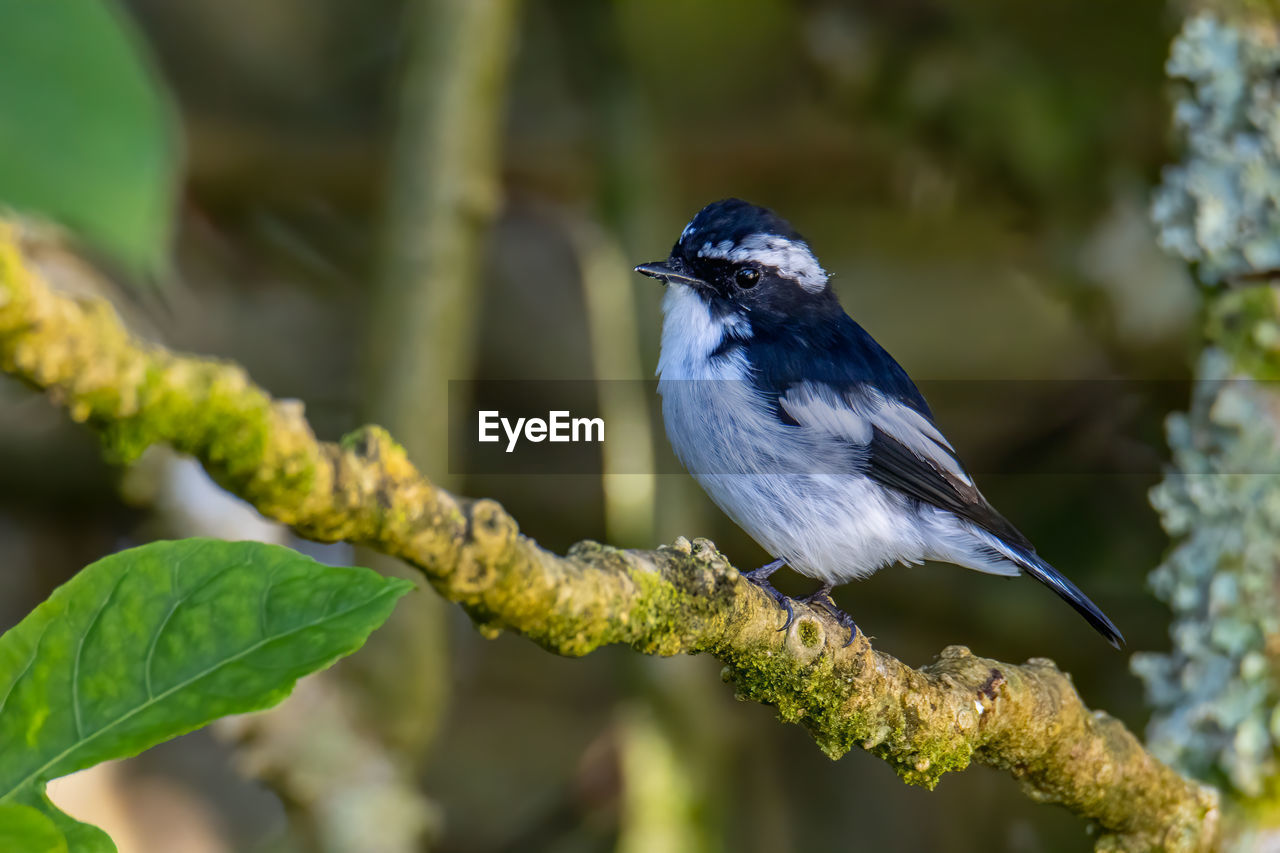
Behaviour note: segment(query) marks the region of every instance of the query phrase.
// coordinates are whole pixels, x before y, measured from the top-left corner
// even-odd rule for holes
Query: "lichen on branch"
[[[885,759],[907,783],[933,788],[944,774],[977,762],[1011,772],[1034,800],[1061,803],[1099,827],[1098,849],[1195,851],[1213,849],[1218,827],[1217,795],[1157,761],[1119,721],[1084,706],[1067,676],[1043,658],[1016,665],[981,658],[958,646],[947,647],[934,663],[917,670],[874,648],[861,634],[846,648],[844,631],[827,616],[801,604],[791,629],[780,633],[777,607],[703,539],[649,551],[626,551],[587,541],[558,557],[520,534],[516,523],[495,501],[463,499],[436,488],[413,467],[402,448],[380,427],[365,427],[336,444],[317,440],[297,402],[275,400],[234,364],[173,353],[130,337],[106,302],[72,298],[49,287],[31,260],[20,225],[0,222],[0,368],[38,389],[101,434],[110,457],[125,462],[156,442],[195,456],[222,486],[310,539],[359,543],[398,557],[420,568],[441,595],[460,604],[483,632],[513,631],[560,655],[583,655],[603,645],[623,643],[644,654],[710,653],[724,663],[724,677],[743,698],[775,706],[782,719],[803,725],[832,759],[858,746]]]

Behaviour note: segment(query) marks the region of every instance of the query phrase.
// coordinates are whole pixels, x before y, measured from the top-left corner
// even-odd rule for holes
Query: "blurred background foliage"
[[[156,272],[167,252],[172,225],[171,202],[176,174],[174,128],[166,91],[152,80],[132,27],[109,3],[61,3],[55,15],[38,5],[5,0],[0,3],[0,53],[5,57],[0,86],[0,197],[8,205],[45,213],[71,225],[140,275]]]
[[[1185,388],[1136,406],[1112,379],[1185,380],[1189,372],[1195,292],[1183,269],[1158,253],[1147,222],[1148,195],[1169,155],[1163,64],[1178,16],[1161,1],[1016,3],[1005,0],[545,0],[517,5],[499,84],[459,109],[494,112],[493,203],[472,221],[476,262],[447,260],[419,278],[428,296],[455,272],[465,288],[447,353],[403,329],[389,346],[415,348],[422,392],[455,378],[546,379],[631,378],[656,364],[660,290],[625,270],[661,256],[701,205],[731,194],[776,208],[810,238],[848,309],[920,380],[939,380],[938,418],[995,503],[1113,616],[1135,649],[1166,649],[1167,612],[1148,595],[1144,578],[1168,544],[1146,499],[1164,455],[1160,427],[1168,406],[1186,406]],[[0,201],[65,222],[116,277],[106,291],[140,331],[176,348],[236,359],[277,396],[301,398],[321,437],[334,438],[389,406],[377,366],[387,358],[383,319],[395,313],[396,190],[432,166],[432,150],[405,166],[406,80],[448,67],[410,60],[462,0],[132,0],[122,5],[0,3]],[[975,767],[928,793],[902,786],[885,765],[861,753],[830,763],[799,728],[779,725],[768,709],[732,701],[710,659],[641,661],[624,649],[564,661],[515,638],[482,639],[457,611],[425,608],[446,630],[425,632],[434,664],[410,669],[414,645],[366,650],[393,674],[351,676],[349,690],[374,690],[373,713],[421,713],[432,729],[402,762],[430,799],[431,850],[452,851],[1086,850],[1090,844],[1073,817],[1029,802],[1008,777]],[[72,572],[106,552],[154,536],[211,532],[215,501],[190,470],[156,484],[135,470],[126,481],[100,461],[92,439],[33,394],[0,384],[0,541],[7,558],[0,628],[11,626]],[[1141,731],[1146,715],[1126,654],[1114,654],[1046,590],[933,565],[884,572],[836,596],[883,649],[917,665],[951,642],[997,658],[1054,657],[1087,699]],[[200,732],[120,766],[67,810],[107,827],[124,850],[297,850],[323,846],[288,822],[299,809],[235,770],[244,749]],[[683,475],[659,475],[638,491],[623,478],[449,475],[402,413],[396,426],[428,473],[464,494],[498,498],[542,545],[559,550],[584,537],[647,548],[681,535],[710,537],[742,568],[767,560]],[[1072,442],[1098,447],[1087,469],[1039,463]],[[966,405],[963,380],[1023,380]],[[233,514],[219,535],[281,537]],[[433,709],[384,700],[398,673],[412,697]],[[662,436],[652,442],[658,470],[672,469]],[[792,577],[780,584],[796,594],[810,585]]]

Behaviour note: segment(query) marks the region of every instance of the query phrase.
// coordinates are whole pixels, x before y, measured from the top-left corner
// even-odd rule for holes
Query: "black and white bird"
[[[820,589],[800,600],[827,610],[855,635],[854,621],[829,598],[833,587],[892,565],[938,560],[997,575],[1029,574],[1061,596],[1117,649],[1124,639],[1110,619],[1071,582],[1037,554],[1031,542],[985,500],[935,423],[928,404],[901,366],[843,310],[810,246],[787,222],[768,210],[733,198],[707,205],[687,225],[667,260],[636,266],[636,271],[667,284],[658,374],[666,432],[679,458],[717,505],[777,560],[746,575],[787,611],[786,628],[794,617],[792,601],[771,586],[770,576],[783,565],[822,582]]]

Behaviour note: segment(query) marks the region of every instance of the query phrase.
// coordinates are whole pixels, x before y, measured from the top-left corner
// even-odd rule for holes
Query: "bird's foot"
[[[779,631],[786,631],[794,621],[794,610],[792,600],[773,586],[769,579],[773,573],[785,565],[785,560],[776,560],[757,569],[747,572],[743,572],[742,576],[771,598],[775,603],[786,612],[786,619]]]
[[[822,608],[836,620],[838,624],[849,631],[848,638],[844,644],[845,647],[851,645],[857,634],[858,629],[852,617],[837,606],[830,595],[832,589],[832,585],[825,585],[816,591],[796,600],[805,604]]]

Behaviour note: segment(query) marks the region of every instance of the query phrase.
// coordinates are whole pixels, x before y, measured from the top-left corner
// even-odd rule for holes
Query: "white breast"
[[[723,341],[727,326],[713,318],[702,299],[686,286],[672,286],[664,301],[664,324],[658,372],[667,435],[677,456],[718,506],[772,555],[785,559],[792,568],[811,577],[837,582],[869,574],[890,562],[922,560],[930,549],[920,536],[906,501],[855,472],[859,461],[846,445],[838,445],[828,436],[791,428],[779,421],[749,382],[750,366],[741,351],[710,357]]]

